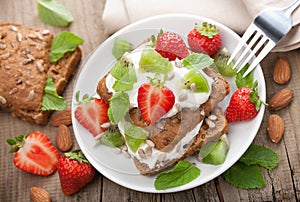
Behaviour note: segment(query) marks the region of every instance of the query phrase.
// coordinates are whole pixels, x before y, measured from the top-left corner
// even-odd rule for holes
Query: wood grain
[[[59,179],[57,174],[47,177],[41,177],[26,173],[15,168],[12,161],[12,154],[9,154],[10,147],[6,144],[6,138],[38,130],[45,132],[54,142],[57,128],[49,125],[45,126],[39,126],[25,123],[22,121],[14,118],[9,114],[0,110],[0,201],[30,201],[29,191],[30,187],[35,186],[42,187],[50,193],[53,201],[131,201],[135,202],[142,201],[158,201],[163,202],[176,201],[180,202],[185,201],[300,201],[300,126],[299,122],[300,118],[300,49],[284,53],[272,53],[267,56],[261,64],[265,75],[267,90],[267,101],[276,92],[284,87],[288,87],[292,89],[294,93],[294,98],[290,106],[277,112],[265,111],[265,116],[254,142],[270,148],[279,154],[281,161],[277,168],[271,171],[262,169],[267,185],[261,189],[253,189],[249,190],[236,188],[226,183],[221,176],[201,186],[189,190],[176,193],[162,194],[155,194],[138,192],[122,187],[106,178],[99,173],[88,186],[84,187],[80,192],[71,196],[65,196],[61,191]],[[1,0],[0,5],[0,23],[5,22],[11,22],[20,23],[28,26],[45,27],[57,33],[63,30],[71,31],[82,37],[85,41],[82,47],[83,53],[83,63],[97,46],[99,46],[108,36],[104,33],[104,29],[101,18],[105,3],[105,0],[78,0],[74,1],[66,0],[57,0],[68,8],[74,16],[74,21],[68,28],[58,28],[43,24],[39,19],[37,15],[37,2],[33,0],[14,1],[8,0]],[[285,122],[285,130],[282,141],[275,145],[270,141],[266,131],[267,125],[267,117],[272,113],[277,113],[283,117]],[[287,57],[290,63],[292,71],[292,78],[286,85],[278,85],[273,81],[272,74],[275,61],[279,56],[283,56]],[[70,106],[74,82],[74,78],[68,86],[63,96],[67,99],[69,107]],[[73,149],[79,148],[72,132],[74,145]]]

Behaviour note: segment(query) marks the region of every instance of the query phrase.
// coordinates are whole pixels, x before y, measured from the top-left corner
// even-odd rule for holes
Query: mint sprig
[[[116,92],[110,99],[109,103],[108,116],[110,121],[115,124],[119,123],[125,116],[126,114],[129,110],[129,104],[130,106],[129,98],[128,94],[123,92]]]
[[[65,53],[72,51],[74,51],[79,45],[83,44],[84,40],[72,33],[70,32],[64,31],[60,33],[53,39],[50,50],[50,61],[51,63],[55,62],[59,60],[63,57]]]
[[[214,59],[213,59],[209,56],[205,54],[201,53],[193,53],[183,59],[183,66],[184,64],[185,68],[190,69],[200,70],[210,66],[213,64],[214,64]]]
[[[280,161],[279,157],[275,152],[268,148],[258,145],[252,144],[239,160],[230,168],[225,172],[222,175],[227,182],[233,186],[246,189],[251,188],[263,188],[266,184],[264,178],[260,170],[260,166],[264,167],[270,170],[276,167]]]
[[[67,26],[73,21],[73,17],[71,13],[61,4],[53,0],[37,0],[38,4],[38,15],[42,22],[54,26],[58,26],[62,27]]]
[[[158,175],[155,180],[154,185],[157,190],[162,190],[166,189],[180,186],[188,183],[192,181],[197,178],[200,174],[200,169],[191,163],[186,161],[179,161],[175,167],[172,170],[158,174]]]
[[[48,77],[46,80],[46,85],[44,89],[44,93],[43,97],[41,110],[45,111],[46,110],[55,110],[60,111],[65,109],[67,104],[65,99],[57,94],[56,87],[51,77]]]

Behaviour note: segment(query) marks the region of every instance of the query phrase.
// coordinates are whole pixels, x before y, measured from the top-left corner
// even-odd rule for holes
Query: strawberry
[[[104,130],[101,126],[101,124],[108,122],[108,117],[107,113],[108,109],[108,105],[104,100],[96,98],[94,98],[94,99],[88,102],[81,103],[76,109],[75,112],[75,117],[82,126],[89,130],[89,131],[94,137],[104,132]]]
[[[246,87],[239,87],[233,94],[230,100],[229,106],[226,108],[225,113],[226,119],[230,122],[249,120],[253,119],[258,113],[261,105],[263,103],[259,98],[258,96],[256,87],[252,88]]]
[[[44,133],[38,132],[34,132],[24,136],[22,135],[18,136],[14,139],[10,138],[7,141],[9,144],[14,146],[10,152],[16,152],[13,161],[16,167],[24,171],[38,175],[47,176],[55,172],[60,155],[57,149],[53,145],[48,137]]]
[[[221,48],[222,42],[219,32],[216,27],[215,25],[209,24],[205,21],[200,27],[197,23],[195,26],[188,34],[188,43],[192,51],[197,52],[208,54],[211,57],[215,55],[219,50]]]
[[[159,86],[148,83],[144,83],[146,84],[141,85],[139,89],[138,90],[138,95],[137,99],[138,103],[138,106],[141,112],[141,116],[144,121],[148,124],[154,123],[161,117],[167,113],[173,106],[175,101],[175,97],[172,91],[166,87],[164,86]]]
[[[189,52],[187,47],[185,43],[179,34],[172,32],[165,32],[158,35],[155,46],[155,50],[159,53],[164,57],[169,59],[171,61],[175,60],[176,58],[180,59],[184,58],[189,55]]]
[[[88,161],[80,150],[78,150],[71,152],[67,153],[59,158],[58,165],[58,172],[62,190],[64,194],[69,195],[71,195],[77,192],[83,187],[91,181],[94,177],[96,173],[95,169],[93,167]]]

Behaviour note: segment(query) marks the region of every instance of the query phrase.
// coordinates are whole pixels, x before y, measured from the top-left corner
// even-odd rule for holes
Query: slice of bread
[[[54,34],[47,29],[26,27],[22,25],[11,23],[0,24],[0,108],[12,113],[13,117],[17,117],[29,122],[44,125],[48,123],[48,118],[52,111],[42,111],[41,109],[45,86],[47,77],[51,77],[56,85],[57,93],[61,95],[72,76],[76,71],[82,55],[81,50],[79,47],[73,52],[69,52],[61,59],[54,63],[50,63],[50,49]]]
[[[182,108],[176,115],[167,118],[161,119],[154,125],[149,125],[144,122],[141,117],[141,114],[138,108],[132,108],[129,112],[131,122],[135,125],[146,129],[150,134],[148,138],[153,144],[153,148],[168,153],[175,149],[182,138],[198,124],[203,121],[203,123],[199,130],[198,134],[186,145],[180,145],[181,149],[181,155],[177,158],[160,160],[156,162],[154,167],[150,168],[147,164],[134,157],[134,163],[142,175],[153,175],[169,168],[181,160],[197,152],[203,144],[210,141],[217,140],[222,135],[228,133],[228,123],[221,108],[217,105],[230,93],[230,84],[224,79],[222,75],[217,73],[213,68],[209,67],[203,70],[207,75],[213,79],[212,86],[212,91],[208,100],[196,109]],[[106,82],[107,74],[98,83],[96,91],[101,98],[107,102],[108,102],[112,95],[108,90],[106,86]]]

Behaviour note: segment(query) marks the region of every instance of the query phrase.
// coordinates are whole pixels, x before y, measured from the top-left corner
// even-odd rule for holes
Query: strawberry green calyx
[[[267,104],[265,103],[259,98],[258,91],[258,83],[256,80],[253,84],[252,91],[250,93],[250,98],[249,98],[251,102],[255,104],[255,107],[258,112],[262,104],[266,104],[265,105]]]
[[[201,27],[199,24],[195,24],[195,28],[201,33],[201,35],[207,36],[209,38],[213,38],[217,33],[218,35],[219,31],[216,27],[215,25],[205,22],[203,22]]]
[[[81,150],[73,150],[75,151],[65,153],[64,155],[69,158],[75,160],[76,160],[80,163],[84,162],[85,163],[90,164],[88,160],[87,160],[85,156],[82,152]]]
[[[13,146],[12,149],[8,152],[10,153],[14,153],[18,151],[25,143],[26,136],[24,135],[19,135],[14,138],[16,139],[10,138],[7,139],[7,143],[12,146]]]
[[[90,103],[93,99],[94,101],[94,97],[87,95],[89,94],[84,94],[80,100],[80,91],[78,90],[75,95],[76,103],[77,105]]]

